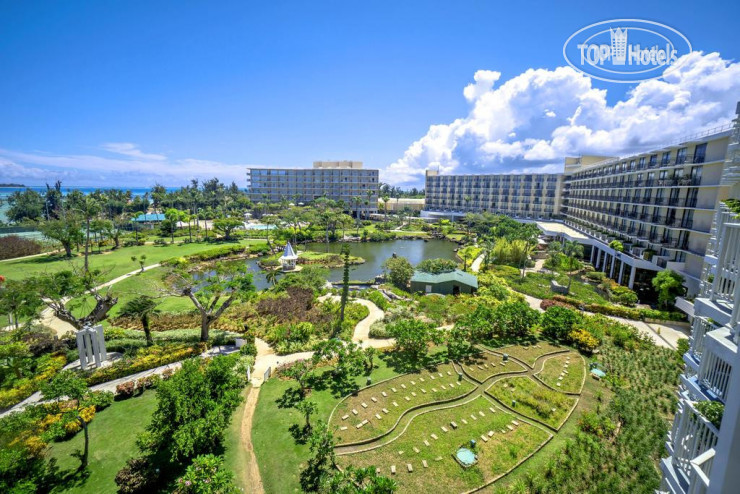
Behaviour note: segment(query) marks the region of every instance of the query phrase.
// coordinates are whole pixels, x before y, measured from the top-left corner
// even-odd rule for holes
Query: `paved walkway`
[[[480,269],[481,265],[485,258],[485,253],[481,253],[472,263],[470,268],[473,273],[478,273]]]
[[[666,348],[676,350],[678,346],[678,340],[682,338],[688,338],[691,332],[690,328],[680,324],[660,323],[651,323],[612,316],[605,316],[618,322],[630,325],[638,329],[642,334],[646,334],[651,337],[657,346]],[[531,308],[543,312],[540,306],[542,300],[531,296],[520,293]]]
[[[378,348],[392,347],[395,343],[395,339],[374,339],[370,338],[369,333],[372,324],[378,321],[383,321],[385,313],[372,302],[365,299],[350,299],[349,301],[353,303],[357,303],[368,308],[369,312],[367,317],[357,323],[353,334],[352,341],[358,344],[363,348],[371,347]],[[341,297],[334,295],[325,295],[319,298],[319,301],[331,300],[335,302],[341,301]]]

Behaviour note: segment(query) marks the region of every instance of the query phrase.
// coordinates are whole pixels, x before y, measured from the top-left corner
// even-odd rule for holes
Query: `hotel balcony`
[[[677,494],[704,494],[709,484],[715,447],[720,433],[715,426],[700,414],[692,401],[685,398],[679,402],[679,408],[672,428],[669,434],[666,447],[671,456],[662,460],[660,466],[664,475],[663,484],[661,490]]]

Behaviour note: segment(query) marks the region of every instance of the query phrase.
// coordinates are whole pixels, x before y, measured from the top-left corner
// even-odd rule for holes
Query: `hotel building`
[[[675,270],[684,276],[689,296],[699,293],[704,256],[710,237],[713,216],[719,202],[730,197],[731,184],[721,181],[724,169],[736,162],[731,152],[732,124],[654,150],[622,158],[587,156],[566,159],[563,174],[493,175],[464,175],[440,176],[434,171],[427,171],[425,208],[421,216],[458,218],[469,212],[489,212],[508,215],[523,221],[536,221],[545,234],[584,243],[586,258],[610,277],[631,288],[647,287],[655,272],[665,269]],[[623,248],[620,252],[609,245],[617,239]]]
[[[471,212],[489,212],[509,215],[516,218],[527,219],[550,219],[558,214],[560,203],[560,196],[558,192],[562,184],[563,174],[489,175],[439,175],[437,171],[428,170],[426,173],[424,217],[459,217]]]
[[[346,210],[363,215],[377,213],[378,207],[379,173],[378,169],[364,169],[362,162],[352,161],[318,161],[313,163],[313,168],[248,168],[248,195],[253,202],[268,202],[277,203],[284,200],[296,204],[302,203],[306,204],[323,197],[337,201],[344,201]]]

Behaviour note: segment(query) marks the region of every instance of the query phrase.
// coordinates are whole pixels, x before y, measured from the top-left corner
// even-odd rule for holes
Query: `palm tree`
[[[276,269],[269,269],[271,270],[266,271],[265,276],[267,282],[274,286],[276,285],[277,278],[280,272]]]
[[[573,241],[566,241],[563,245],[563,253],[567,259],[569,282],[567,288],[568,295],[569,294],[572,282],[573,272],[578,267],[578,258],[583,257],[584,250],[583,245]]]
[[[561,243],[556,241],[549,243],[547,248],[548,258],[545,264],[550,270],[553,278],[554,278],[555,272],[556,267],[558,267],[560,263],[560,258],[563,249]]]
[[[160,312],[157,308],[157,304],[152,297],[145,295],[140,295],[125,304],[120,313],[121,316],[126,317],[136,318],[140,319],[145,334],[147,345],[149,346],[153,345],[153,341],[150,329],[149,320],[150,316],[157,314]]]
[[[359,236],[359,230],[360,218],[359,207],[362,202],[361,198],[357,196],[356,196],[352,198],[352,201],[355,205],[355,209],[356,231],[356,236]]]
[[[387,194],[386,194],[382,196],[382,197],[384,208],[384,222],[387,223],[387,211],[388,201],[390,200],[390,196]]]

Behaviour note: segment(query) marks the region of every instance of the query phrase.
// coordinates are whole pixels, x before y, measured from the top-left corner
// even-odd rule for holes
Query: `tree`
[[[49,383],[42,384],[41,389],[43,395],[46,399],[57,400],[64,398],[74,400],[74,407],[68,413],[74,414],[76,419],[80,424],[84,432],[84,449],[81,458],[81,469],[85,469],[88,465],[89,447],[88,421],[83,416],[83,398],[87,393],[87,383],[74,372],[69,370],[60,371]]]
[[[210,360],[190,359],[184,361],[181,369],[170,378],[160,383],[157,388],[157,407],[145,434],[139,438],[139,446],[154,453],[165,450],[169,451],[172,461],[179,462],[201,454],[214,453],[222,444],[224,434],[234,411],[241,401],[241,391],[245,383],[246,376],[234,370],[234,359],[226,357],[221,357]]]
[[[487,306],[482,304],[478,304],[474,311],[464,314],[455,324],[451,331],[448,332],[447,339],[448,353],[451,359],[456,359],[468,354],[473,350],[473,345],[491,335],[493,314],[491,309]]]
[[[35,318],[42,304],[41,300],[31,285],[25,281],[9,280],[0,286],[0,313],[11,316],[16,329],[19,327],[19,320],[27,318]]]
[[[82,242],[84,238],[79,222],[74,214],[68,214],[66,218],[44,222],[40,227],[41,232],[48,238],[58,241],[64,249],[67,257],[72,257],[72,248]]]
[[[376,467],[372,466],[364,468],[356,468],[350,465],[342,471],[336,472],[331,478],[327,479],[322,488],[322,492],[337,494],[354,494],[366,492],[376,494],[390,494],[397,491],[398,487],[397,483],[391,478],[380,475]]]
[[[547,251],[548,257],[544,264],[544,266],[550,270],[553,277],[554,277],[556,269],[560,267],[562,254],[562,244],[559,242],[552,242],[548,244]]]
[[[197,276],[183,268],[172,270],[170,278],[175,291],[174,295],[188,297],[201,315],[201,331],[200,342],[207,342],[209,338],[209,328],[234,302],[247,299],[254,293],[253,277],[245,263],[227,263],[217,262],[211,269]]]
[[[343,242],[341,250],[344,259],[343,282],[340,304],[340,313],[338,322],[335,331],[335,335],[340,332],[345,318],[345,309],[347,304],[349,293],[349,281],[350,259],[350,249],[349,244]]]
[[[21,191],[14,191],[7,199],[9,208],[6,212],[6,216],[10,222],[16,223],[35,222],[40,220],[44,211],[44,200],[40,194],[32,189],[27,188]]]
[[[672,270],[665,270],[659,272],[652,280],[652,285],[658,294],[658,301],[660,305],[667,309],[674,305],[676,297],[685,294],[685,289],[683,285],[685,280],[682,275]]]
[[[276,269],[270,269],[265,272],[265,277],[267,282],[274,286],[276,285],[277,280],[279,273],[280,272]]]
[[[85,241],[84,264],[84,274],[89,273],[89,262],[90,240],[91,222],[101,210],[99,203],[94,197],[88,195],[83,198],[78,209],[82,214],[85,221]]]
[[[579,267],[579,258],[583,257],[584,250],[583,245],[573,241],[565,241],[563,248],[563,253],[566,257],[566,261],[568,270],[569,280],[567,288],[567,293],[570,293],[570,289],[572,284],[573,272]]]
[[[505,302],[500,304],[493,309],[492,319],[494,332],[500,336],[511,336],[520,337],[529,335],[532,328],[540,322],[540,315],[538,311],[531,308],[526,302],[516,301],[514,302]]]
[[[299,390],[301,397],[305,397],[308,389],[308,384],[313,375],[314,366],[311,361],[301,360],[303,361],[298,361],[283,371],[283,375],[296,381],[299,387]]]
[[[139,295],[139,296],[127,302],[120,311],[119,315],[125,317],[138,318],[141,322],[145,334],[147,345],[149,346],[153,345],[153,341],[150,329],[149,318],[153,315],[157,314],[160,312],[157,308],[157,303],[152,297],[145,295]]]
[[[294,406],[298,412],[302,414],[305,418],[305,424],[304,431],[311,431],[311,426],[310,419],[311,415],[316,414],[318,410],[317,404],[311,401],[307,400],[301,400]]]
[[[231,236],[234,231],[244,225],[243,221],[237,218],[223,218],[214,221],[213,226],[216,231],[224,235],[224,240],[231,240]]]
[[[573,310],[564,307],[556,306],[551,306],[544,313],[541,320],[542,334],[553,339],[564,342],[569,342],[569,337],[574,325],[578,323],[581,319],[580,314]]]
[[[313,455],[307,462],[307,466],[300,474],[300,485],[304,492],[319,492],[322,486],[327,480],[336,463],[336,457],[334,452],[335,440],[326,423],[321,422],[314,430],[310,438],[310,451]]]
[[[187,468],[183,476],[177,479],[177,486],[174,492],[176,494],[236,494],[241,492],[234,483],[234,474],[225,466],[223,457],[210,454],[197,456]]]
[[[529,256],[530,251],[537,243],[539,237],[540,231],[536,224],[529,223],[522,226],[518,233],[516,235],[516,239],[524,242],[524,255],[522,255],[520,261],[521,277],[524,278],[525,274],[526,262]]]
[[[136,263],[138,263],[140,267],[140,272],[143,273],[144,271],[145,262],[147,257],[145,254],[141,254],[139,257],[135,256],[131,256],[131,260]]]
[[[394,255],[383,262],[383,268],[387,273],[389,281],[396,286],[405,290],[407,289],[411,278],[413,276],[414,270],[409,261],[403,257]]]
[[[432,325],[415,319],[405,319],[388,325],[387,329],[390,335],[396,339],[396,347],[402,352],[408,355],[412,361],[417,362],[427,355],[429,343],[442,343],[441,333]]]
[[[426,259],[417,265],[416,269],[420,271],[432,274],[437,274],[451,272],[457,269],[457,264],[454,260],[439,258],[434,259]]]
[[[56,317],[79,329],[96,324],[106,318],[109,311],[116,305],[118,298],[113,296],[109,291],[103,292],[98,288],[100,273],[97,269],[81,274],[72,270],[66,270],[53,273],[45,274],[25,280],[36,292],[44,304],[51,309]],[[83,296],[90,295],[94,302],[94,306],[89,310],[85,298],[77,305],[66,303],[71,299]],[[82,313],[82,316],[75,315]]]

